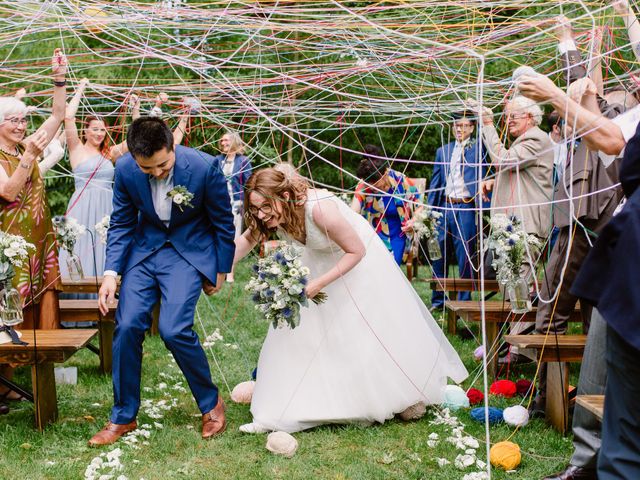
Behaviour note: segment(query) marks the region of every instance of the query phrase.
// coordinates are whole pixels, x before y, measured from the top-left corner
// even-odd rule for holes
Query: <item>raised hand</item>
[[[573,30],[571,26],[570,20],[564,15],[559,15],[555,20],[556,26],[554,30],[554,33],[558,40],[558,41],[571,40],[573,39]]]
[[[538,102],[548,102],[555,96],[564,94],[549,78],[540,74],[535,76],[524,75],[518,78],[518,88],[521,94],[526,97]]]
[[[63,81],[67,71],[67,59],[66,57],[60,48],[54,50],[52,58],[52,72],[54,77]]]
[[[577,80],[570,85],[567,91],[567,93],[571,99],[578,103],[581,103],[584,96],[587,95],[595,96],[597,93],[597,88],[593,80],[588,77],[584,77]]]
[[[47,133],[43,130],[40,130],[28,138],[25,142],[25,157],[28,157],[28,159],[34,159],[38,157],[42,152],[45,148],[49,142]]]

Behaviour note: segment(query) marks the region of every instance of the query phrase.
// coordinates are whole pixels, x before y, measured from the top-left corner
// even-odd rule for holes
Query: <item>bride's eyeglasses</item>
[[[263,214],[268,215],[272,213],[273,209],[271,205],[265,203],[259,207],[254,206],[250,206],[248,209],[249,213],[254,216],[257,216],[259,212],[262,212]]]

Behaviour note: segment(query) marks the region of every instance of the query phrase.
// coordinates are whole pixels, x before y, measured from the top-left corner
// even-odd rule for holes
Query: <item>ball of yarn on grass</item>
[[[516,405],[511,407],[505,408],[503,412],[503,416],[505,423],[512,426],[521,427],[525,426],[529,420],[529,415],[528,410],[524,407],[520,405]]]
[[[399,414],[400,418],[405,421],[417,420],[425,415],[426,411],[426,404],[422,402],[419,402],[413,405],[412,405]]]
[[[296,439],[288,433],[281,431],[277,431],[269,434],[267,438],[266,448],[273,453],[289,458],[293,457],[298,447],[298,443]]]
[[[516,392],[516,386],[514,382],[509,380],[497,380],[491,385],[490,389],[490,393],[494,395],[510,398],[514,396]]]
[[[524,397],[531,394],[535,395],[536,389],[534,385],[529,380],[525,379],[521,379],[516,382],[516,390],[519,395]]]
[[[466,394],[469,400],[470,405],[476,405],[481,403],[484,399],[484,394],[479,390],[475,388],[470,388]]]
[[[474,356],[475,360],[480,361],[484,357],[485,351],[484,347],[482,344],[481,346],[477,347],[474,352]]]
[[[503,441],[492,446],[490,450],[490,461],[493,466],[506,470],[513,470],[521,463],[521,454],[519,446],[513,442]]]
[[[454,385],[447,385],[444,390],[444,405],[452,410],[457,410],[461,408],[466,408],[470,406],[469,400],[464,390],[458,386]]]
[[[495,407],[488,407],[489,413],[489,424],[495,424],[503,421],[503,410]],[[479,407],[471,410],[470,414],[473,419],[481,423],[485,423],[485,414],[484,407]]]
[[[254,389],[255,385],[255,381],[246,381],[240,383],[234,387],[231,393],[231,398],[235,403],[246,404],[250,404],[251,402]]]

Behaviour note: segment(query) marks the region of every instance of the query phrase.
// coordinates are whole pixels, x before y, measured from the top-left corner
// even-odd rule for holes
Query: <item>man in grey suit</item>
[[[514,215],[521,219],[526,233],[537,236],[542,246],[551,230],[551,202],[553,193],[553,176],[554,154],[553,146],[548,134],[539,128],[542,118],[542,111],[536,103],[522,96],[516,96],[507,105],[506,109],[508,132],[513,139],[509,149],[503,144],[493,123],[492,113],[484,111],[482,132],[485,145],[496,173],[495,178],[482,183],[482,191],[485,199],[492,190],[491,215],[499,214]],[[531,255],[524,263],[521,274],[529,282],[535,273],[534,265],[540,252],[530,246],[529,251]],[[518,334],[533,327],[532,323],[519,322],[511,325],[511,334]],[[517,363],[522,358],[516,349],[512,347],[508,360]]]

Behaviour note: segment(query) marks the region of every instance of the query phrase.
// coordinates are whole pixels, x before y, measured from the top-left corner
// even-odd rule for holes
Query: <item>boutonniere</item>
[[[184,211],[184,207],[189,207],[193,208],[191,201],[194,197],[193,193],[189,192],[186,187],[181,185],[177,185],[167,193],[167,198],[171,198],[173,203],[179,208],[181,212]]]

